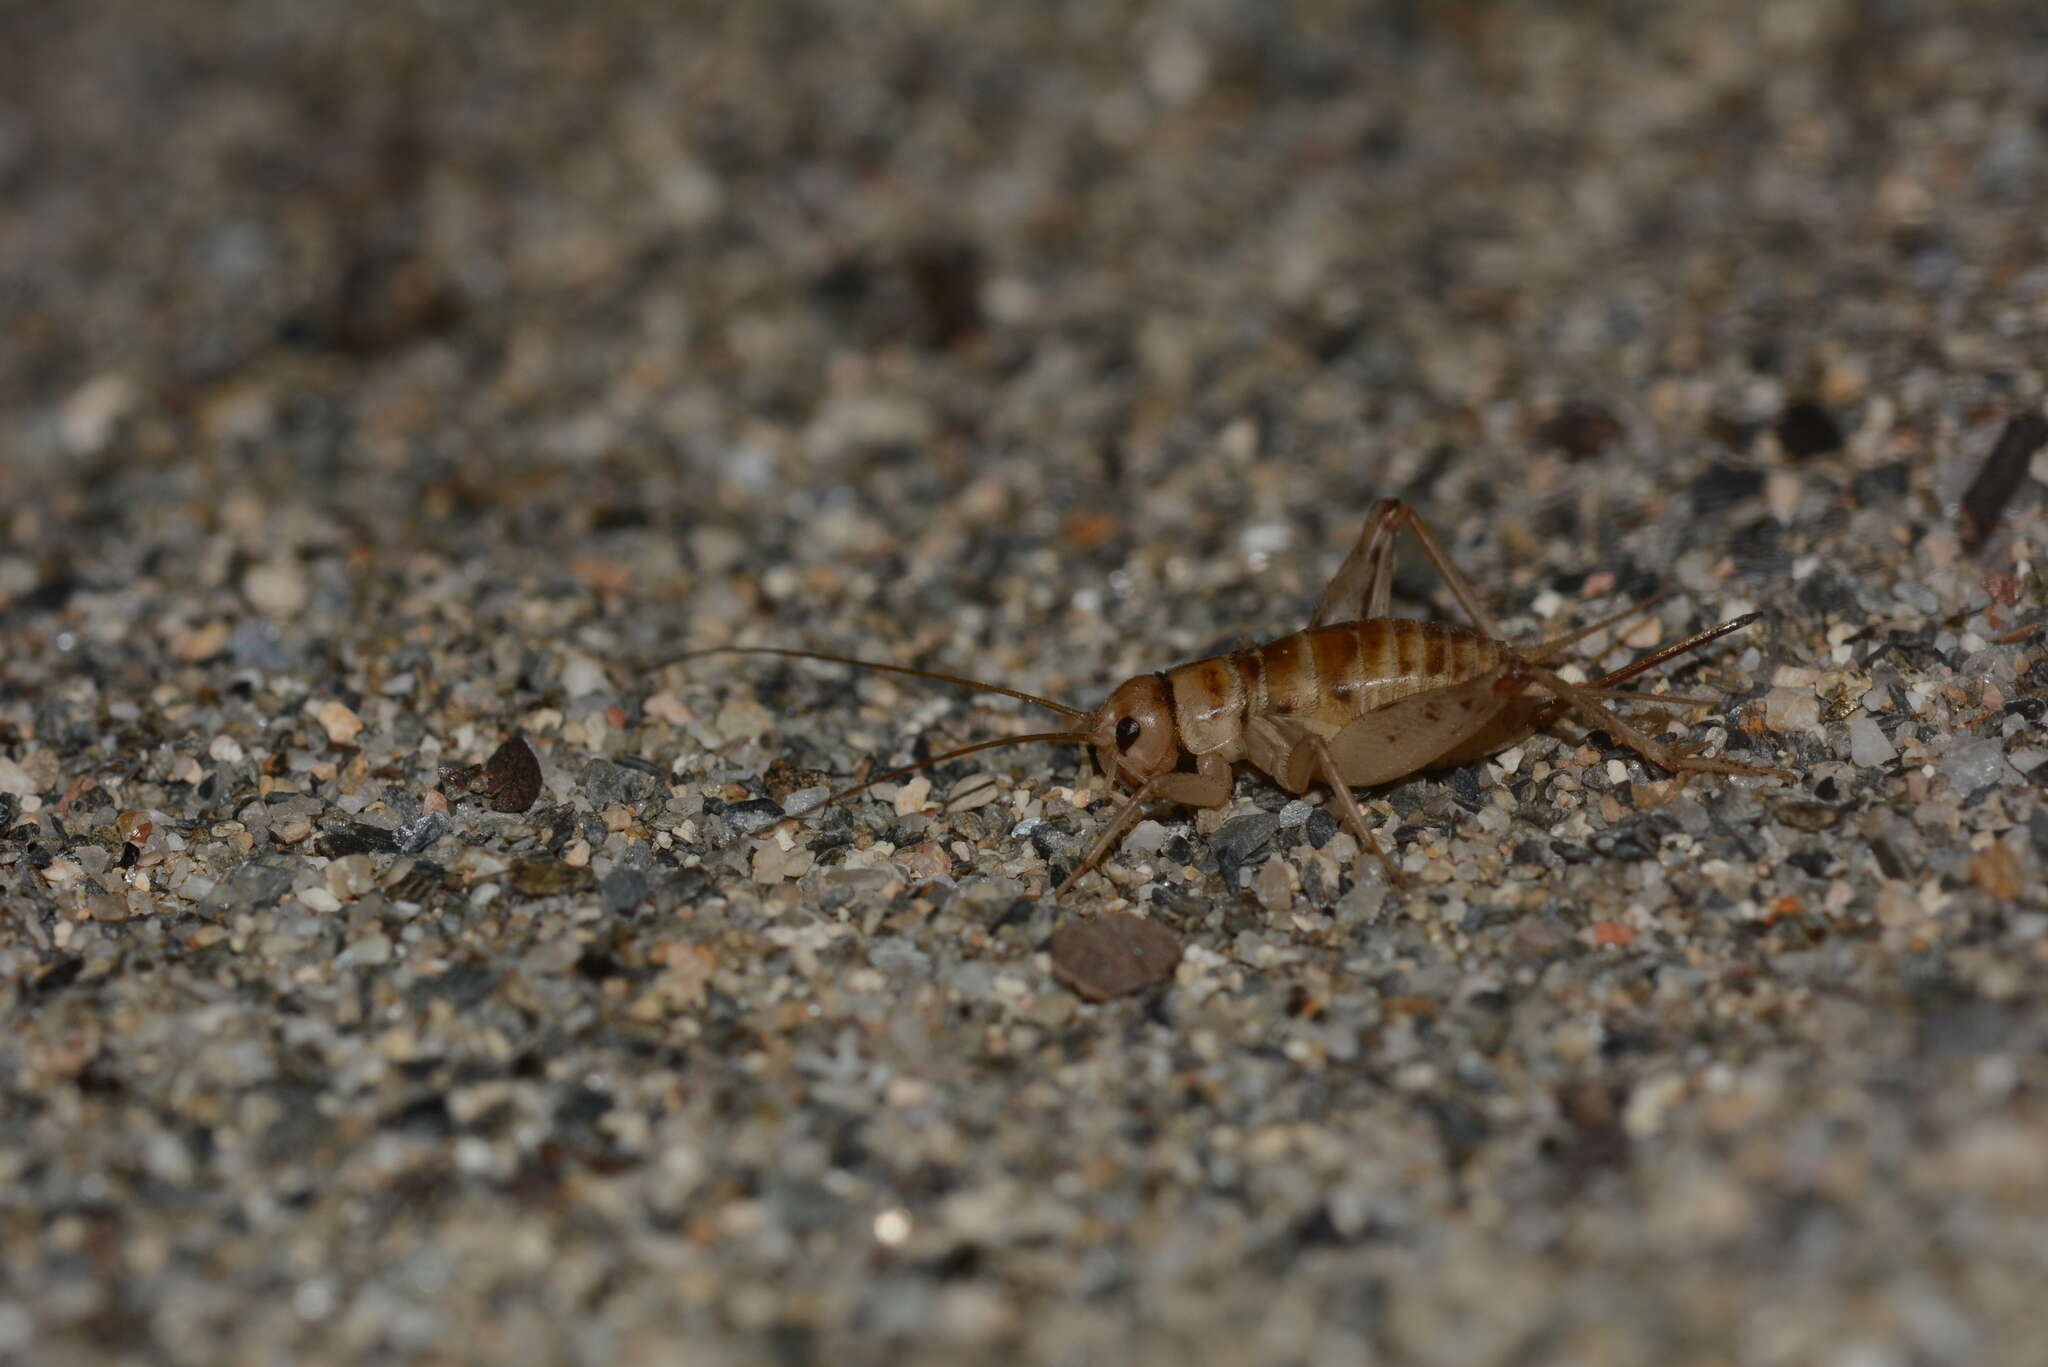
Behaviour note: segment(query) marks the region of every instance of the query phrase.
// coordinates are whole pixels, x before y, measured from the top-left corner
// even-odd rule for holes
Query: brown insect
[[[1306,629],[1257,646],[1129,679],[1092,712],[1011,688],[955,675],[811,651],[770,647],[718,647],[677,658],[738,651],[814,659],[950,682],[1029,701],[1080,721],[1076,728],[979,742],[884,772],[789,814],[790,821],[905,774],[985,749],[1041,741],[1086,743],[1103,773],[1132,791],[1054,895],[1060,898],[1105,857],[1150,800],[1214,809],[1230,800],[1233,764],[1245,760],[1293,794],[1320,782],[1330,788],[1342,818],[1398,886],[1402,876],[1367,825],[1352,789],[1380,785],[1426,770],[1453,767],[1506,749],[1569,712],[1606,731],[1650,762],[1678,776],[1699,772],[1792,779],[1788,771],[1700,754],[1698,746],[1664,743],[1614,711],[1609,702],[1710,707],[1718,698],[1634,692],[1615,685],[1752,623],[1757,613],[1722,622],[1583,685],[1567,681],[1554,669],[1575,642],[1648,609],[1654,598],[1562,636],[1526,642],[1503,641],[1434,533],[1405,502],[1389,499],[1374,504],[1355,547],[1326,588]],[[1472,624],[1464,626],[1389,617],[1395,537],[1404,526],[1414,535]]]

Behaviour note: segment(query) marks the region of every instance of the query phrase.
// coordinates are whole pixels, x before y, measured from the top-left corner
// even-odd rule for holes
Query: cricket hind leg
[[[1524,741],[1570,709],[1570,703],[1553,698],[1518,697],[1506,700],[1498,717],[1478,732],[1443,754],[1432,767],[1451,769],[1493,756]],[[1631,690],[1574,684],[1577,694],[1607,702],[1659,705],[1692,709],[1721,706],[1726,700],[1722,698],[1687,694],[1651,694]]]
[[[1308,624],[1310,629],[1336,622],[1387,617],[1391,601],[1395,536],[1404,525],[1413,535],[1473,625],[1483,635],[1494,638],[1497,634],[1489,616],[1479,605],[1478,596],[1428,524],[1402,499],[1381,499],[1368,511],[1358,540],[1320,598]]]
[[[1681,779],[1696,773],[1716,773],[1734,776],[1775,777],[1794,782],[1797,776],[1788,770],[1699,754],[1697,744],[1667,744],[1646,733],[1605,704],[1599,695],[1603,690],[1578,687],[1547,669],[1532,664],[1525,667],[1530,681],[1553,696],[1564,708],[1605,729],[1644,758]]]
[[[1650,702],[1676,701],[1681,695],[1662,695],[1634,693],[1613,687],[1618,683],[1635,677],[1665,662],[1693,652],[1753,623],[1761,614],[1750,613],[1720,623],[1659,648],[1621,668],[1573,688],[1581,696],[1625,701]],[[1568,699],[1558,698],[1540,710],[1535,724],[1540,727],[1560,717],[1572,705]],[[1541,650],[1533,654],[1522,652],[1524,658],[1541,665],[1550,662]],[[1690,701],[1701,706],[1718,706],[1724,700],[1694,697]],[[1556,644],[1568,643],[1568,638],[1561,638]]]

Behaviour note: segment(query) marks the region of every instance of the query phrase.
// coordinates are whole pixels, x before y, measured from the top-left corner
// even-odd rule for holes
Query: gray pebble
[[[1897,751],[1875,721],[1866,716],[1853,718],[1848,724],[1851,761],[1858,766],[1875,767],[1887,764],[1897,757]]]
[[[272,905],[293,887],[295,879],[294,867],[280,859],[261,859],[237,866],[218,882],[202,904],[202,911],[213,914]]]
[[[451,829],[450,817],[441,811],[428,811],[393,832],[398,853],[409,855],[421,854]]]
[[[599,878],[599,892],[605,909],[613,915],[625,914],[639,905],[653,889],[653,880],[640,869],[623,868]]]
[[[1980,789],[2000,781],[2008,771],[2002,742],[1996,739],[1965,739],[1953,744],[1941,761],[1940,770],[1960,796],[1968,797]]]
[[[1220,865],[1227,872],[1243,866],[1270,842],[1281,826],[1280,817],[1268,812],[1255,812],[1229,820],[1209,838],[1209,844]]]

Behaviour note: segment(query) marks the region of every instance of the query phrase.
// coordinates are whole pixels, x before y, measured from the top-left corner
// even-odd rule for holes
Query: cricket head
[[[1101,772],[1109,778],[1136,786],[1173,769],[1179,761],[1180,743],[1170,695],[1163,674],[1149,674],[1136,677],[1119,686],[1090,717],[1087,734]]]

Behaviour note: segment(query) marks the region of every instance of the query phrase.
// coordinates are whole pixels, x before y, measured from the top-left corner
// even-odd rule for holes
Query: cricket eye
[[[1128,752],[1141,736],[1143,727],[1135,717],[1126,716],[1118,720],[1115,739],[1119,752]]]

